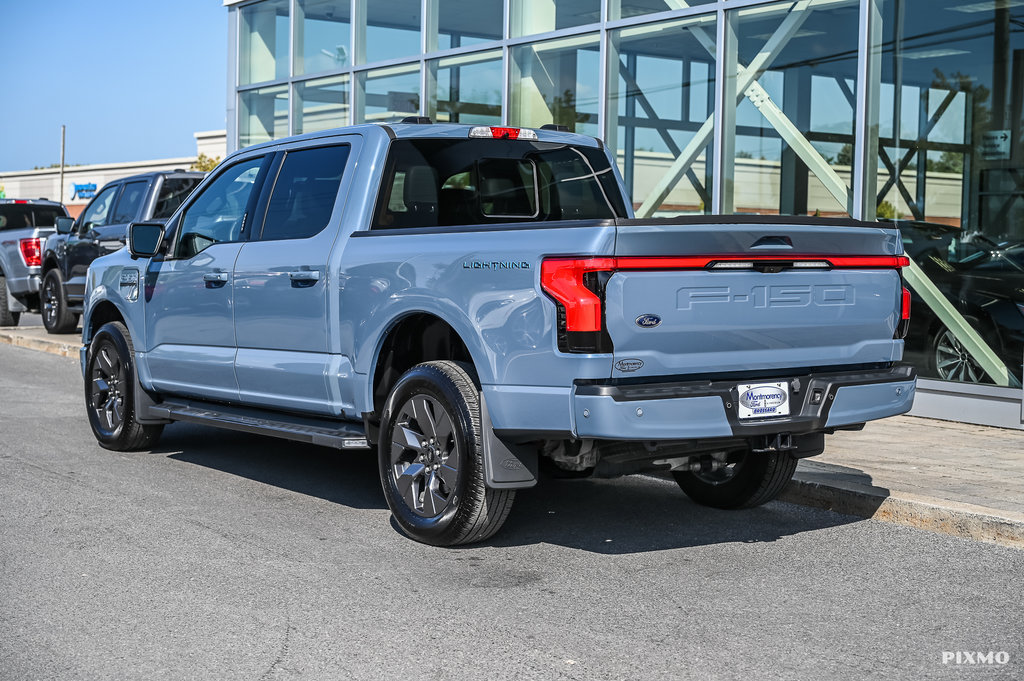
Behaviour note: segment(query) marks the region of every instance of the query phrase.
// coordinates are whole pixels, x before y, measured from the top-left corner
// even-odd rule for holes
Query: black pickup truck
[[[76,329],[82,309],[86,273],[92,261],[124,246],[127,226],[135,221],[163,221],[169,218],[202,179],[206,173],[175,170],[134,175],[108,183],[93,199],[77,219],[65,218],[57,220],[57,233],[47,238],[43,255],[43,276],[40,299],[43,323],[49,333],[68,333]]]

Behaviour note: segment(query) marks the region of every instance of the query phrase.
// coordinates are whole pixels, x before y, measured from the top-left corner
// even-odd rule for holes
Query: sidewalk
[[[991,542],[1024,549],[1024,432],[905,416],[868,423],[862,432],[840,432],[826,438],[826,453],[800,462],[795,478],[780,497],[783,501],[901,524],[969,539]],[[42,326],[28,327],[0,327],[0,342],[77,359],[81,334],[49,335]]]

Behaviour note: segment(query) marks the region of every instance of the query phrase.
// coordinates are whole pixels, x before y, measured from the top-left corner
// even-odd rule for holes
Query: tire
[[[987,375],[966,349],[947,327],[940,325],[930,339],[928,360],[930,370],[941,380],[975,383],[987,382]],[[978,328],[978,321],[972,318],[966,319],[974,328]]]
[[[452,546],[486,540],[498,531],[507,517],[515,497],[515,491],[489,489],[485,483],[483,457],[483,438],[479,392],[471,367],[448,361],[432,361],[415,366],[400,378],[390,393],[383,409],[378,449],[379,469],[385,497],[395,520],[403,532],[416,541],[439,546]]]
[[[126,327],[121,322],[111,322],[102,326],[94,336],[87,352],[85,380],[85,399],[90,426],[101,447],[116,451],[133,451],[151,448],[158,441],[164,425],[142,425],[136,421],[134,394],[136,378],[132,340]]]
[[[21,313],[9,311],[8,296],[5,276],[0,275],[0,326],[16,326],[19,324]]]
[[[64,281],[58,269],[51,269],[44,276],[40,293],[40,310],[44,326],[49,334],[71,333],[77,328],[79,315],[69,311],[68,306]]]
[[[695,473],[687,471],[674,471],[673,475],[680,488],[696,503],[714,508],[727,509],[752,508],[763,504],[776,498],[792,478],[798,462],[786,452],[766,453],[756,453],[748,451],[739,455],[737,462],[717,471],[709,473]]]

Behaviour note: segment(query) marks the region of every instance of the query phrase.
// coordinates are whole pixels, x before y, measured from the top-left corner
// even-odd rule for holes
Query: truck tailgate
[[[903,342],[895,337],[901,319],[902,281],[897,265],[901,247],[895,231],[863,226],[805,225],[655,224],[621,221],[616,242],[616,269],[605,284],[605,319],[614,350],[613,377],[639,377],[710,374],[883,363],[901,360]]]

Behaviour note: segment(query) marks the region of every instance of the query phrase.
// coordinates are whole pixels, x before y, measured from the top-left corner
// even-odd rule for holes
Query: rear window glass
[[[269,202],[261,238],[267,240],[311,237],[325,228],[332,213],[349,152],[348,145],[340,145],[291,151],[287,153],[278,176]]]
[[[198,177],[188,177],[182,178],[170,177],[163,180],[153,214],[153,219],[166,219],[170,217],[199,183],[202,178]]]
[[[626,211],[616,179],[605,155],[597,149],[545,142],[480,139],[461,140],[415,139],[392,142],[374,217],[373,229],[385,229],[508,223],[520,221],[550,221],[626,217]]]
[[[0,204],[0,230],[7,230],[54,226],[56,217],[67,215],[64,210],[55,206],[39,206],[28,204]]]

